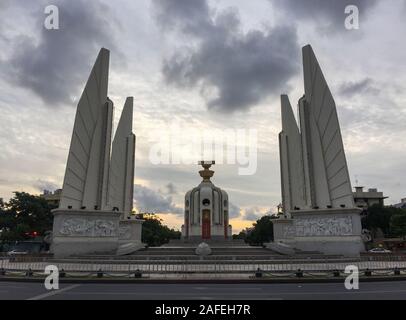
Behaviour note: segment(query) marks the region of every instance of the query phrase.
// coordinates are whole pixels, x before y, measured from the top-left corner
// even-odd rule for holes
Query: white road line
[[[39,295],[33,297],[26,300],[39,300],[52,296],[57,295],[63,292],[65,292],[80,286],[80,284],[76,284],[63,288],[64,289],[55,290]]]

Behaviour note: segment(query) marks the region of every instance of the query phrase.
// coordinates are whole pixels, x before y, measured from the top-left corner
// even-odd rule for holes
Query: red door
[[[202,221],[202,239],[207,240],[211,238],[211,223],[210,214],[210,210],[203,210]]]

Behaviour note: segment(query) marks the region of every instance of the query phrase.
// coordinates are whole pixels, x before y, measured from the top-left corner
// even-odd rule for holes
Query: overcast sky
[[[280,130],[280,94],[287,93],[294,105],[303,94],[301,47],[307,44],[312,45],[336,101],[352,183],[380,189],[389,197],[387,203],[398,203],[406,194],[406,18],[406,1],[339,0],[200,0],[42,1],[0,0],[0,197],[8,199],[14,190],[39,193],[43,190],[61,188],[77,102],[98,52],[102,46],[111,50],[109,94],[116,107],[115,117],[117,121],[126,97],[134,96],[134,126],[137,137],[135,197],[137,209],[159,212],[168,225],[179,228],[182,223],[184,193],[200,182],[197,165],[154,165],[149,158],[150,148],[168,134],[167,130],[173,123],[181,127],[180,139],[197,129],[202,132],[231,129],[258,130],[258,165],[255,175],[243,176],[238,174],[239,164],[215,165],[214,183],[229,193],[234,232],[250,224],[263,214],[274,211],[281,200],[278,145],[278,134]],[[360,11],[360,30],[347,30],[344,26],[346,4],[356,4]],[[50,3],[59,7],[60,30],[44,29],[44,9]]]

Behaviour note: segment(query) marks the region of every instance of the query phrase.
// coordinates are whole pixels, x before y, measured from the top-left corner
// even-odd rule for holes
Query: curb
[[[140,279],[130,279],[126,278],[118,279],[98,279],[64,278],[59,278],[60,283],[69,283],[76,284],[80,283],[99,284],[103,283],[110,284],[279,284],[290,283],[294,284],[303,283],[341,283],[346,277],[338,277],[336,278],[287,278],[283,279],[265,278],[260,279],[256,278],[248,279],[173,279],[152,279],[148,278]],[[400,276],[376,277],[373,276],[369,277],[359,277],[360,282],[379,282],[406,281],[406,276]],[[9,277],[0,277],[0,282],[16,282],[39,283],[43,283],[45,278]]]

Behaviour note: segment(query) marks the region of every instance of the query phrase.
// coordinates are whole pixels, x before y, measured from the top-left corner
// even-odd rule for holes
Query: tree
[[[6,203],[2,203],[0,207],[0,239],[3,240],[13,241],[18,240],[25,240],[31,237],[34,232],[39,236],[43,236],[45,232],[52,229],[53,217],[51,211],[55,207],[48,204],[42,197],[36,196],[23,192],[14,192],[14,197]]]
[[[151,247],[160,246],[168,242],[172,239],[180,239],[181,235],[181,232],[171,229],[166,226],[162,224],[162,219],[153,214],[149,214],[142,217],[145,221],[142,226],[142,242],[146,244]]]
[[[367,216],[362,219],[362,223],[363,227],[373,232],[379,229],[386,235],[390,233],[390,219],[393,214],[392,210],[388,207],[384,207],[380,205],[374,205],[369,207],[367,211]]]
[[[233,234],[233,239],[236,240],[246,240],[247,235],[245,231],[244,230],[242,231],[238,234]]]
[[[403,212],[392,215],[390,222],[390,226],[391,232],[392,235],[398,237],[405,237],[406,235],[406,213],[404,209]]]
[[[406,210],[398,208],[392,207],[386,207],[379,205],[374,205],[367,209],[367,216],[362,218],[362,227],[374,232],[380,229],[385,236],[400,236],[402,233],[404,215],[406,215]]]
[[[273,241],[273,224],[271,216],[266,215],[262,217],[253,224],[253,230],[247,235],[246,240],[250,245],[262,245],[267,242]]]

